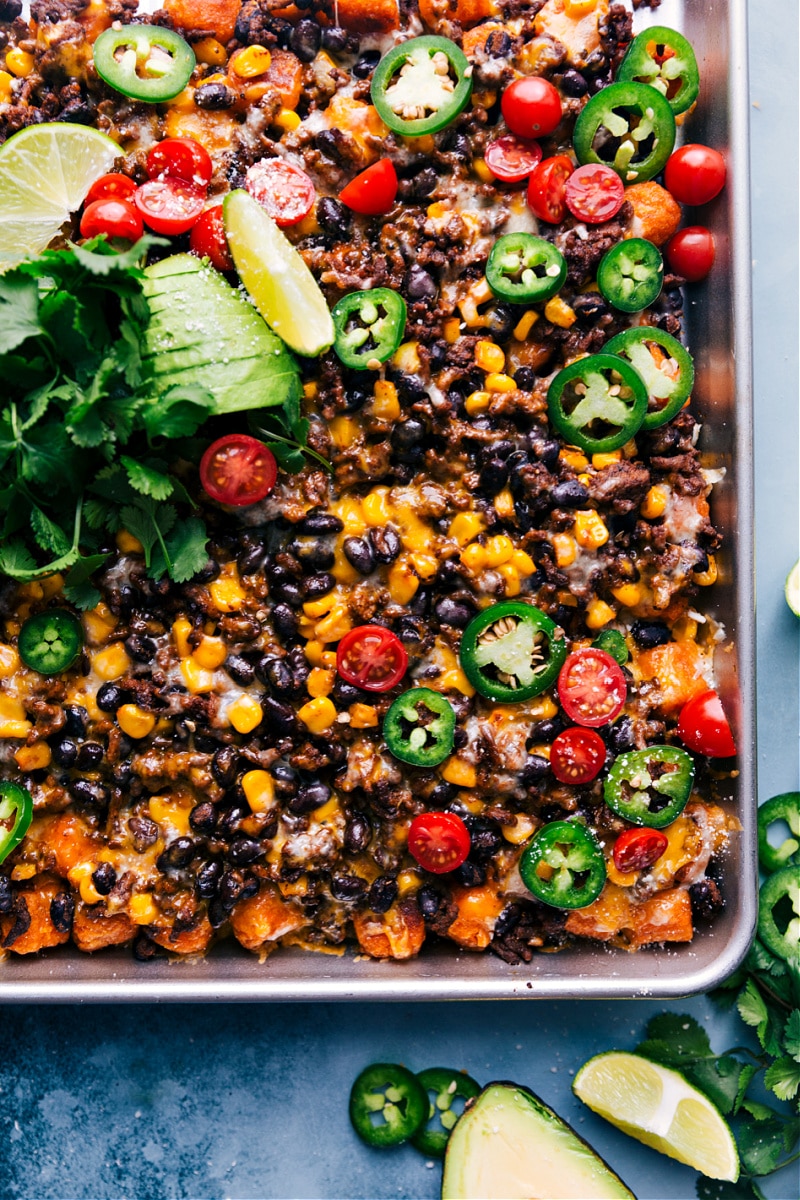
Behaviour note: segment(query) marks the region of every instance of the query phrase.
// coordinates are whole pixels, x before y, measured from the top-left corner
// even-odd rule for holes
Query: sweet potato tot
[[[537,35],[546,35],[561,43],[565,47],[567,60],[572,66],[579,69],[585,66],[592,52],[600,47],[600,38],[598,29],[600,18],[608,14],[608,0],[600,0],[586,12],[587,5],[575,3],[571,0],[548,0],[534,19],[534,28]]]
[[[15,911],[0,918],[0,932],[2,936],[2,945],[13,953],[22,955],[29,954],[69,941],[69,932],[59,932],[53,924],[50,913],[51,902],[58,893],[64,890],[60,881],[50,876],[41,876],[34,880],[31,887],[18,894]]]
[[[380,915],[368,911],[354,915],[353,923],[360,948],[374,958],[408,959],[418,953],[425,939],[425,926],[419,909],[413,900],[404,900],[394,905],[386,914]]]
[[[645,238],[658,246],[663,245],[675,232],[680,224],[682,213],[679,205],[667,190],[653,180],[628,186],[625,191],[625,200],[633,204],[634,214],[626,237]]]
[[[42,848],[51,852],[55,860],[54,868],[58,875],[66,878],[71,870],[81,862],[94,861],[101,842],[81,818],[74,814],[62,813],[42,823],[39,829],[37,840]]]
[[[424,23],[435,32],[443,21],[456,21],[463,26],[470,26],[497,14],[498,6],[494,0],[419,0],[419,13]]]
[[[233,36],[237,19],[241,6],[241,0],[165,0],[164,6],[178,30],[209,30],[222,43],[228,42]]]
[[[242,946],[254,952],[266,943],[276,941],[285,935],[308,924],[308,920],[300,910],[285,900],[273,885],[266,885],[255,895],[236,906],[231,917],[231,924],[235,936]]]
[[[128,943],[134,936],[137,928],[126,913],[107,914],[100,906],[87,906],[79,903],[76,910],[72,933],[74,942],[80,951],[91,952],[112,946]]]
[[[690,897],[685,889],[675,888],[660,892],[639,904],[632,903],[626,891],[614,884],[607,883],[600,897],[586,908],[570,912],[565,925],[568,933],[601,941],[612,941],[616,944],[634,950],[649,943],[691,941],[693,934]]]
[[[180,955],[204,954],[207,949],[213,934],[213,928],[205,915],[193,929],[180,929],[162,930],[152,935],[152,940],[172,953]]]
[[[488,884],[477,888],[456,889],[452,898],[458,909],[458,915],[447,931],[447,936],[465,949],[480,951],[489,945],[497,919],[506,903],[498,897],[496,885]]]
[[[655,705],[667,716],[675,715],[687,702],[708,689],[710,685],[706,678],[707,662],[705,655],[695,642],[685,641],[667,643],[639,653],[634,657],[634,669],[638,680],[655,680],[660,691]]]
[[[386,33],[398,28],[400,23],[399,5],[397,0],[338,0],[337,9],[339,24],[347,30],[358,33]]]

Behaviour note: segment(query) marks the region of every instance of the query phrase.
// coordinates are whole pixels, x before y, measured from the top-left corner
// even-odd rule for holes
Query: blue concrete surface
[[[665,1009],[690,1012],[706,1025],[716,1050],[741,1040],[741,1025],[703,998],[680,1002],[346,1006],[321,1005],[56,1008],[15,1006],[3,1009],[3,1052],[0,1058],[0,1199],[5,1200],[162,1200],[435,1198],[440,1172],[411,1150],[380,1154],[358,1144],[347,1123],[346,1102],[350,1082],[362,1066],[377,1059],[402,1060],[415,1069],[442,1063],[466,1068],[481,1081],[509,1076],[534,1088],[592,1142],[642,1200],[692,1200],[695,1174],[619,1134],[572,1099],[569,1086],[575,1070],[592,1052],[636,1044],[650,1015]],[[750,0],[751,107],[755,347],[760,798],[798,786],[798,629],[782,602],[783,578],[798,555],[797,258],[797,0]],[[790,1168],[763,1189],[771,1200],[797,1200],[797,1171]]]

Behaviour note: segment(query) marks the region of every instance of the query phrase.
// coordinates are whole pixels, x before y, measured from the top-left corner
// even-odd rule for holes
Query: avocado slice
[[[514,1083],[496,1082],[487,1085],[476,1099],[469,1104],[455,1126],[447,1146],[442,1187],[442,1200],[636,1200],[632,1192],[579,1135],[531,1091]]]
[[[144,291],[150,313],[142,350],[142,375],[155,399],[176,386],[197,385],[209,391],[216,401],[211,415],[281,405],[299,390],[299,369],[292,354],[249,302],[214,269],[189,254],[176,254],[145,269]]]

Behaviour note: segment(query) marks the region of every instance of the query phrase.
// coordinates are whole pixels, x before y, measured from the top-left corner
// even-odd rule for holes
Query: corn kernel
[[[50,764],[51,758],[50,748],[46,742],[39,742],[31,746],[24,746],[19,749],[14,756],[21,771],[28,772],[44,769]]]
[[[217,609],[224,612],[234,612],[240,610],[245,601],[246,597],[238,579],[235,564],[228,564],[223,570],[223,574],[209,585],[212,600]]]
[[[226,63],[227,55],[224,47],[216,38],[208,37],[194,43],[193,48],[197,61],[205,65],[220,67]]]
[[[212,692],[214,685],[214,677],[213,673],[201,667],[193,658],[189,657],[180,661],[181,673],[188,691],[193,694]]]
[[[261,722],[263,718],[263,710],[261,704],[253,697],[243,693],[230,706],[227,713],[229,722],[238,733],[247,734],[253,731]]]
[[[552,535],[551,541],[555,552],[556,564],[559,568],[571,565],[575,560],[577,552],[577,545],[574,538],[570,535],[565,533],[556,533]]]
[[[418,343],[415,341],[410,341],[402,344],[395,353],[392,359],[392,364],[400,370],[408,373],[415,374],[419,372],[421,368],[421,364],[418,353]]]
[[[262,813],[270,810],[274,806],[275,794],[273,777],[265,770],[256,769],[248,772],[241,778],[241,785],[250,808],[253,813]]]
[[[454,344],[460,336],[461,330],[461,323],[458,317],[453,317],[446,320],[443,326],[443,330],[445,341],[449,344]]]
[[[192,657],[199,666],[208,670],[213,670],[221,666],[227,658],[227,646],[222,638],[204,635],[200,643],[192,653]]]
[[[587,607],[585,621],[588,628],[593,630],[602,628],[612,620],[613,620],[616,614],[614,609],[601,599],[595,598],[589,602]]]
[[[493,503],[496,512],[501,519],[509,521],[514,519],[515,515],[515,508],[513,495],[509,489],[505,488],[495,496]]]
[[[138,538],[123,528],[118,531],[115,536],[115,541],[118,549],[124,554],[142,554],[144,549],[143,545]]]
[[[517,814],[515,825],[505,825],[501,826],[501,832],[505,840],[514,845],[520,845],[529,839],[535,831],[535,826],[530,817],[525,814]]]
[[[18,78],[23,78],[29,76],[33,71],[35,64],[34,56],[29,53],[20,49],[19,47],[15,47],[7,52],[5,58],[6,66],[9,72]]]
[[[314,632],[315,639],[325,643],[340,641],[353,627],[348,607],[337,603],[332,610],[315,625]]]
[[[472,168],[477,177],[484,183],[494,183],[495,177],[483,158],[477,156],[472,163]]]
[[[374,398],[369,410],[371,415],[386,420],[395,420],[399,419],[401,412],[396,385],[390,381],[384,380],[377,380],[374,386]]]
[[[458,691],[469,698],[475,695],[475,690],[460,665],[444,671],[436,684],[437,690],[453,690]]]
[[[593,550],[598,549],[609,540],[609,532],[603,520],[595,510],[578,510],[575,515],[575,520],[573,532],[576,540],[583,548]]]
[[[521,590],[519,570],[509,562],[500,565],[497,569],[499,575],[504,579],[505,585],[505,593],[506,597],[512,597],[518,595]]]
[[[306,616],[316,619],[321,617],[331,611],[337,601],[337,592],[335,589],[316,600],[303,603],[303,611]]]
[[[182,659],[188,657],[192,651],[188,640],[193,628],[192,624],[185,616],[174,620],[172,627],[172,634],[178,655]]]
[[[10,103],[12,92],[11,86],[13,82],[13,76],[6,71],[0,70],[0,103]]]
[[[485,379],[485,386],[489,392],[500,393],[508,393],[517,390],[517,385],[513,378],[507,374],[503,373],[489,373]]]
[[[458,545],[463,547],[482,532],[485,528],[485,521],[482,515],[476,512],[461,512],[456,515],[451,522],[448,531],[448,536],[456,541]]]
[[[287,108],[282,108],[274,119],[272,123],[285,132],[292,132],[298,128],[301,123],[301,119],[297,113]]]
[[[245,49],[233,55],[228,68],[240,78],[251,79],[263,74],[269,69],[273,57],[268,49],[260,45],[250,45]]]
[[[388,573],[387,582],[391,598],[396,604],[406,604],[411,600],[418,590],[420,581],[408,562],[400,557],[391,567]]]
[[[33,726],[26,718],[26,713],[23,705],[17,698],[0,693],[0,738],[25,738]]]
[[[687,615],[685,615],[673,624],[672,631],[674,639],[676,642],[695,641],[697,636],[698,629],[698,625],[697,621]]]
[[[519,549],[515,549],[511,559],[511,563],[518,571],[522,575],[532,575],[536,570],[536,566],[532,558],[526,551]]]
[[[611,857],[606,864],[607,876],[610,882],[621,887],[629,887],[636,883],[638,876],[638,872],[634,871],[630,872],[623,872],[619,871]]]
[[[567,17],[574,21],[578,21],[594,12],[598,5],[598,0],[564,0],[564,12]]]
[[[388,499],[389,489],[384,486],[372,489],[362,501],[361,510],[367,525],[374,527],[385,525],[391,519],[392,511]]]
[[[577,477],[579,482],[585,486],[589,486],[592,481],[592,476],[587,472],[582,472]]]
[[[398,898],[401,899],[414,892],[418,891],[422,883],[422,878],[416,870],[409,868],[400,872],[397,877],[398,893]]]
[[[307,687],[309,694],[313,697],[325,696],[329,695],[333,688],[335,681],[335,671],[319,667],[315,667],[310,671],[307,681]]]
[[[505,535],[497,535],[487,539],[485,543],[486,563],[489,568],[494,568],[510,560],[514,552],[514,547],[510,538]]]
[[[11,876],[12,881],[19,882],[32,878],[39,872],[36,863],[19,863],[12,869]]]
[[[642,598],[642,589],[637,583],[626,583],[613,588],[611,590],[613,596],[623,607],[634,608],[638,606]]]
[[[447,202],[441,201],[437,201],[428,206],[426,210],[426,214],[429,218],[434,219],[441,218],[450,212],[450,206]]]
[[[357,439],[360,427],[358,422],[350,417],[340,414],[329,422],[328,428],[334,445],[340,449],[345,449],[352,445]]]
[[[359,729],[375,727],[378,725],[378,716],[376,708],[374,706],[361,703],[355,703],[349,707],[350,723],[351,728]]]
[[[116,628],[117,620],[108,608],[105,603],[101,602],[94,609],[84,612],[82,618],[87,640],[90,646],[101,646],[106,642],[110,633]]]
[[[117,642],[97,652],[92,659],[92,668],[100,678],[107,681],[115,680],[124,675],[131,665],[129,658],[122,643]]]
[[[465,401],[465,409],[469,415],[474,415],[486,411],[489,407],[491,399],[489,392],[485,391],[475,391],[468,396]]]
[[[534,310],[527,310],[518,322],[513,331],[513,335],[516,340],[521,342],[525,340],[530,332],[533,326],[539,319],[540,314]]]
[[[116,717],[119,727],[130,737],[136,739],[142,738],[151,733],[156,723],[156,716],[141,709],[138,705],[132,703],[121,706],[116,712]]]
[[[94,885],[90,874],[82,878],[79,885],[79,891],[82,901],[88,905],[92,905],[101,901],[102,897]]]
[[[602,470],[621,461],[622,455],[621,449],[609,452],[593,454],[591,460],[592,466],[597,470]]]
[[[455,756],[446,762],[441,772],[442,778],[453,785],[468,788],[474,788],[477,780],[476,770],[471,764]]]
[[[476,573],[481,571],[486,566],[487,560],[487,556],[485,548],[481,545],[477,543],[472,543],[465,548],[461,553],[460,560],[465,567],[469,570]]]
[[[712,585],[717,581],[718,575],[718,569],[716,559],[714,555],[708,554],[708,566],[706,570],[702,572],[694,572],[691,577],[695,583],[700,586],[708,586]]]
[[[553,324],[563,328],[570,328],[575,322],[577,318],[574,310],[561,299],[560,296],[554,296],[545,304],[544,314],[547,320]]]
[[[137,925],[148,925],[153,923],[157,920],[159,912],[150,894],[139,893],[132,896],[129,901],[128,912],[133,923]]]
[[[559,453],[560,459],[575,470],[580,471],[588,466],[588,459],[579,449],[572,447],[565,447]]]
[[[667,499],[667,495],[664,488],[656,485],[649,489],[646,496],[640,507],[640,514],[646,519],[650,520],[657,519],[663,515],[666,509]]]
[[[305,653],[308,660],[312,667],[318,667],[323,666],[324,644],[315,640],[309,640],[305,646]]]
[[[20,662],[18,654],[15,648],[5,643],[0,643],[0,679],[10,678],[19,668]]]
[[[336,707],[328,697],[317,697],[301,707],[297,714],[299,718],[307,727],[311,733],[321,734],[330,728],[336,719]]]
[[[502,349],[491,341],[484,339],[479,339],[475,346],[475,365],[486,372],[501,372],[505,365],[505,355]]]

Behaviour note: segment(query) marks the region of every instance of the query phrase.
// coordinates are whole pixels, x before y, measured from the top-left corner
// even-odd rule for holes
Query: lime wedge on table
[[[800,617],[800,561],[799,559],[790,572],[786,580],[785,589],[785,595],[787,603],[792,611],[796,616]]]
[[[317,356],[333,344],[334,328],[327,302],[305,262],[265,210],[242,189],[228,193],[223,204],[225,229],[235,266],[245,287],[263,318],[291,349],[304,356]]]
[[[573,1081],[573,1091],[588,1106],[626,1133],[647,1145],[694,1168],[710,1178],[735,1182],[739,1174],[739,1162],[735,1141],[728,1125],[712,1102],[678,1072],[632,1053],[613,1051],[592,1057],[580,1070]]]
[[[121,150],[112,139],[92,128],[64,123],[46,123],[27,127],[11,137],[0,147],[0,266],[8,266],[43,250],[58,232],[71,213],[78,209],[93,182],[111,169]]]

